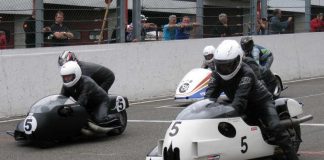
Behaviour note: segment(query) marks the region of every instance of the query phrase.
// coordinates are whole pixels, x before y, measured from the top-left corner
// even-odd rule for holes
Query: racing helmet
[[[82,73],[81,69],[77,62],[73,61],[70,61],[66,63],[61,67],[60,74],[62,77],[63,81],[63,85],[66,87],[72,87],[80,80]]]
[[[214,54],[215,64],[216,69],[217,73],[221,76],[221,78],[225,80],[229,80],[231,79],[237,74],[241,67],[242,63],[243,51],[240,46],[238,42],[234,40],[224,40],[217,48]]]
[[[203,51],[203,54],[206,62],[209,63],[213,61],[215,50],[216,50],[214,46],[210,45],[208,46],[206,46]]]
[[[251,36],[246,36],[248,37],[242,37],[240,43],[242,48],[245,53],[246,54],[250,53],[253,49],[254,45],[254,42]]]
[[[70,51],[63,51],[60,55],[58,59],[58,64],[59,66],[63,66],[66,62],[71,61],[78,61],[78,59],[74,53]]]

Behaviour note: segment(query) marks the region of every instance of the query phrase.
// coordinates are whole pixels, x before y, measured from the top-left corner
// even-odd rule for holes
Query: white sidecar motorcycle
[[[233,107],[221,105],[209,99],[206,99],[192,104],[183,110],[171,124],[166,133],[164,139],[158,141],[158,145],[146,156],[146,160],[239,160],[254,159],[266,157],[277,157],[281,155],[282,151],[279,146],[269,144],[268,141],[273,138],[265,131],[264,131],[262,126],[252,125],[247,124],[245,120],[239,116],[228,118],[228,114],[234,110]],[[287,129],[293,142],[296,153],[301,142],[301,139],[300,123],[308,121],[312,119],[312,115],[308,115],[301,118],[296,118],[303,113],[302,105],[293,99],[284,98],[276,99],[276,108],[279,114],[281,125]]]
[[[176,91],[175,96],[174,98],[176,102],[193,102],[198,101],[203,99],[205,95],[209,80],[213,72],[209,69],[200,68],[196,68],[191,70],[183,77],[183,78],[178,85]],[[274,93],[272,93],[274,97],[275,98],[279,98],[281,92],[287,88],[283,86],[282,81],[279,75],[275,74],[277,85],[274,90]],[[220,97],[220,98],[224,100],[228,99],[226,95],[223,92]]]

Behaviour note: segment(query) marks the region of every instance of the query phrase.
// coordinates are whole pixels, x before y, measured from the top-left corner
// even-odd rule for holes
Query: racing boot
[[[114,126],[118,127],[118,126],[122,125],[121,124],[120,120],[117,114],[109,114],[103,119],[104,120],[98,123],[98,124],[103,127]]]

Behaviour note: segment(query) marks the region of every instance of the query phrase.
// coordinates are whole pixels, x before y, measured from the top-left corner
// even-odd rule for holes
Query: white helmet
[[[214,56],[216,68],[217,73],[225,80],[229,80],[235,76],[237,74],[241,67],[243,54],[243,50],[242,50],[240,45],[237,41],[233,40],[224,40],[217,48],[215,54],[214,52]]]
[[[203,54],[206,62],[209,63],[213,61],[214,54],[216,49],[215,48],[214,46],[210,45],[208,46],[206,46],[203,51]]]
[[[60,73],[62,77],[63,81],[63,85],[67,87],[73,87],[80,79],[82,74],[80,66],[74,61],[67,61],[61,68]]]

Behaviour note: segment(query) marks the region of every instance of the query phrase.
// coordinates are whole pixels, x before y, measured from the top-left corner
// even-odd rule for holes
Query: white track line
[[[170,104],[172,105],[167,105],[156,107],[154,108],[179,108],[180,104]]]
[[[165,98],[163,99],[152,100],[139,102],[130,103],[130,105],[144,104],[146,103],[157,102],[169,100],[175,99],[173,98]]]
[[[324,124],[319,124],[307,123],[303,123],[299,125],[304,126],[313,126],[324,127]]]
[[[307,95],[305,96],[295,97],[295,99],[306,98],[318,96],[324,95],[324,93],[319,93],[317,94]]]
[[[170,123],[173,121],[169,120],[128,120],[128,122],[132,122],[137,123],[135,122],[144,123],[142,122],[149,123]]]
[[[17,119],[13,119],[0,121],[0,124],[3,123],[11,122],[23,120],[25,118],[21,118]]]
[[[323,79],[324,77],[314,77],[316,78],[311,78],[297,80],[287,81],[282,82],[285,84],[292,83],[307,81],[321,79]]]

